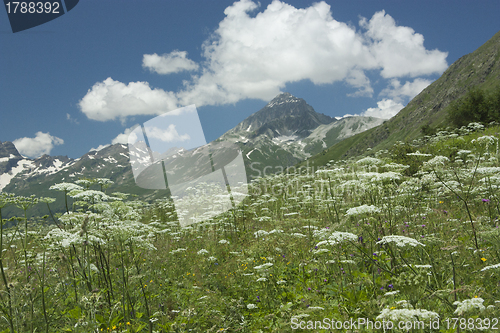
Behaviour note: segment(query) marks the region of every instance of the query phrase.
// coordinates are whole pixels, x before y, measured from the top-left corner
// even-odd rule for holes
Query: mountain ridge
[[[364,117],[348,117],[338,120],[317,112],[304,100],[287,93],[281,93],[268,103],[265,107],[251,115],[210,144],[215,144],[219,141],[227,141],[236,144],[242,152],[249,180],[262,176],[265,170],[271,168],[274,173],[293,165],[338,141],[379,124],[383,119]],[[66,156],[52,156],[46,155],[33,159],[23,157],[11,142],[0,144],[0,191],[9,192],[25,196],[36,194],[40,197],[56,197],[59,204],[55,211],[61,211],[64,200],[61,194],[49,190],[50,186],[62,182],[72,182],[80,178],[110,178],[114,183],[106,190],[110,193],[117,191],[131,193],[146,201],[168,196],[167,190],[147,190],[136,186],[131,166],[128,146],[123,144],[114,144],[91,150],[79,158],[73,159]]]

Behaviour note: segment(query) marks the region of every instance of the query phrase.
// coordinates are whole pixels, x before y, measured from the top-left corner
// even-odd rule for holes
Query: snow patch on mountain
[[[35,166],[34,165],[33,161],[25,159],[18,161],[17,166],[12,168],[9,172],[0,175],[0,192],[5,188],[16,175],[31,167]]]

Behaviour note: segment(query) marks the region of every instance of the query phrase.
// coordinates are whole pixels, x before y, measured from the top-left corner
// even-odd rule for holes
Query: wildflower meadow
[[[125,193],[106,193],[110,179],[81,179],[73,183],[54,184],[50,189],[64,196],[66,212],[57,214],[51,211],[52,198],[20,197],[0,192],[0,276],[0,332],[251,332],[336,331],[329,323],[358,320],[424,322],[426,327],[393,327],[392,332],[455,332],[500,330],[500,184],[499,125],[487,126],[473,123],[456,130],[441,131],[413,142],[399,142],[387,151],[370,152],[371,156],[345,161],[332,161],[320,169],[300,169],[258,179],[248,184],[248,195],[241,204],[226,212],[206,218],[201,214],[183,228],[170,198],[146,204]],[[32,217],[29,210],[35,205],[47,206],[47,216]],[[17,216],[2,220],[2,208],[17,206]],[[343,331],[380,332],[384,330],[366,326]],[[426,325],[438,319],[439,328]],[[200,187],[191,191],[205,191]]]

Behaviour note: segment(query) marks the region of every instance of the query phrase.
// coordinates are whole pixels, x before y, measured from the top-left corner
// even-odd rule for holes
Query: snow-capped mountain
[[[218,147],[225,142],[234,143],[241,148],[249,180],[282,170],[299,162],[346,138],[383,123],[382,119],[367,117],[349,117],[338,120],[317,112],[302,99],[283,92],[275,98],[262,109],[247,118],[213,142],[207,145],[212,148]],[[72,182],[80,178],[109,178],[115,183],[106,190],[110,193],[117,192],[132,193],[145,200],[167,197],[169,190],[145,190],[136,185],[130,162],[130,153],[127,145],[119,144],[104,146],[98,150],[93,149],[77,160],[63,156],[54,156],[44,155],[35,159],[23,157],[11,142],[0,142],[0,191],[27,196],[35,194],[39,197],[56,197],[55,209],[61,211],[64,198],[62,193],[49,190],[50,186],[62,182]],[[194,170],[200,170],[204,168],[191,152],[178,147],[170,151],[154,156],[156,160],[163,160],[165,164],[171,163],[171,168],[179,168],[174,157],[180,156],[190,163]]]
[[[336,119],[317,112],[302,99],[287,93],[281,93],[259,111],[251,115],[231,130],[224,134],[221,138],[239,144],[246,158],[246,165],[254,172],[248,175],[252,178],[264,175],[263,171],[265,167],[270,170],[280,171],[282,167],[292,166],[298,162],[314,155],[346,138],[381,124],[384,120],[379,118],[354,116]]]

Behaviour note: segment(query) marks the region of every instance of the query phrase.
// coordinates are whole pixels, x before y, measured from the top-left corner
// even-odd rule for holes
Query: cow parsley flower
[[[251,304],[247,304],[247,309],[253,309],[257,308],[257,305],[255,304],[249,303]]]
[[[170,254],[175,254],[177,253],[186,251],[186,249],[184,248],[178,248],[178,249],[170,251]]]
[[[387,244],[392,242],[396,244],[396,246],[401,247],[403,247],[407,245],[412,246],[414,247],[418,245],[425,246],[425,245],[412,238],[396,235],[392,235],[388,236],[385,236],[379,241],[375,244]]]
[[[323,307],[315,306],[311,306],[307,308],[309,309],[307,310],[314,310],[312,311],[317,310],[324,310],[324,309]]]
[[[267,263],[257,266],[255,266],[254,269],[258,270],[268,268],[273,266],[273,264],[271,263]]]
[[[269,233],[267,231],[263,230],[259,230],[255,232],[254,233],[255,238],[263,237],[268,235]]]
[[[453,303],[453,305],[457,305],[457,308],[454,313],[461,315],[466,312],[468,312],[474,309],[478,309],[481,311],[485,309],[485,306],[483,305],[484,299],[478,297],[476,298],[468,299],[461,301],[457,301]]]
[[[364,214],[380,213],[381,209],[373,205],[367,206],[369,205],[362,205],[360,206],[351,208],[347,210],[346,215],[347,216],[354,216]]]
[[[377,165],[382,163],[382,161],[380,159],[371,157],[366,157],[362,159],[361,159],[356,162],[356,164],[363,165]]]
[[[431,167],[444,166],[448,161],[449,163],[449,158],[446,158],[448,157],[437,155],[439,156],[436,156],[430,160],[426,162],[424,162],[424,166]]]
[[[209,253],[206,249],[202,249],[198,251],[197,254],[200,255],[208,254]]]
[[[76,184],[63,182],[63,183],[56,184],[51,186],[49,189],[49,190],[53,190],[60,191],[69,192],[73,190],[83,190],[83,187],[80,186]]]
[[[418,320],[423,321],[427,321],[433,319],[439,318],[439,314],[435,312],[422,309],[400,309],[385,308],[381,312],[376,318],[378,320],[386,320],[394,322],[403,322],[414,321]]]
[[[500,263],[497,264],[488,266],[487,266],[482,269],[481,270],[481,271],[485,271],[491,269],[496,269],[500,268]]]

